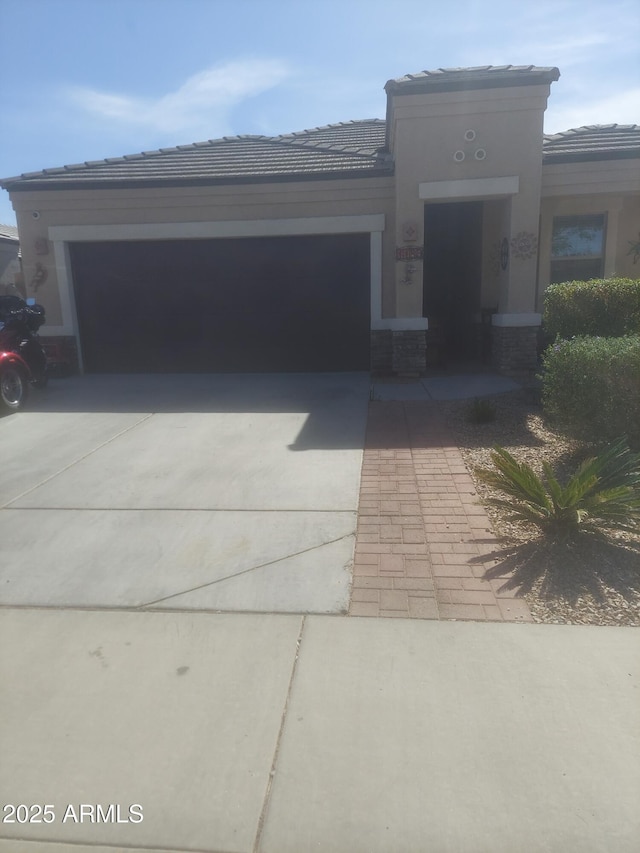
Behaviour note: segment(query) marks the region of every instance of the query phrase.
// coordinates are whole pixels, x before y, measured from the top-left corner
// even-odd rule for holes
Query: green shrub
[[[543,362],[542,389],[542,406],[549,420],[570,435],[590,441],[610,440],[617,436],[626,435],[632,447],[640,447],[640,335],[619,338],[577,337],[571,340],[559,340],[545,351]]]
[[[543,320],[543,328],[547,340],[552,341],[558,336],[565,339],[580,335],[615,337],[631,334],[640,334],[640,280],[620,278],[586,281],[575,281],[550,285],[545,292]]]
[[[467,412],[467,420],[477,424],[486,423],[495,421],[497,412],[496,404],[492,400],[485,398],[475,398],[468,407]]]
[[[528,464],[519,462],[505,449],[498,447],[491,452],[494,469],[476,469],[477,476],[483,481],[506,494],[509,499],[489,498],[487,502],[507,510],[511,518],[535,524],[545,536],[562,542],[584,532],[594,533],[604,529],[636,529],[640,518],[640,453],[631,453],[624,439],[618,439],[598,456],[585,460],[564,486],[559,483],[548,463],[543,463],[544,478],[539,477]]]

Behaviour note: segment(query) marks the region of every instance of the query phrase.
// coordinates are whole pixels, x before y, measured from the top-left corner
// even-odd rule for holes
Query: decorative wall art
[[[633,255],[633,263],[636,264],[640,258],[640,232],[637,240],[632,241],[628,241],[631,248],[627,254],[629,255]]]
[[[406,242],[413,242],[418,239],[419,231],[417,223],[414,221],[409,221],[402,224],[402,239]]]
[[[496,241],[490,246],[488,257],[488,265],[491,273],[495,278],[499,275],[501,267],[501,245],[500,241]]]
[[[503,271],[507,269],[509,258],[509,243],[506,237],[504,237],[500,245],[500,266]]]
[[[521,260],[528,260],[536,256],[538,245],[538,238],[534,233],[521,231],[511,241],[511,247],[513,256]]]

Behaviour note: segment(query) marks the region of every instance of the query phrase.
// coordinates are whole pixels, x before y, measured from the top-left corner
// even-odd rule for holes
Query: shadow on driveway
[[[355,449],[363,447],[366,410],[370,388],[369,373],[292,374],[108,374],[88,375],[52,380],[44,391],[33,391],[26,411],[68,413],[306,413],[308,417],[295,441],[287,446],[294,451],[317,449]]]

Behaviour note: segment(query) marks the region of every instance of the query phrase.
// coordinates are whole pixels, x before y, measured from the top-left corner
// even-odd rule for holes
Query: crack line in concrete
[[[300,653],[302,638],[306,622],[306,617],[303,613],[299,634],[297,639],[296,650],[284,706],[279,730],[264,797],[262,809],[259,817],[255,841],[253,847],[253,853],[258,853],[270,802],[271,794],[276,771],[276,767],[279,755],[293,684],[297,669]]]
[[[134,429],[154,415],[154,412],[146,415],[136,422],[95,447],[82,456],[81,456],[35,485],[27,489],[6,503],[2,505],[1,509],[12,508],[11,505],[23,497],[27,495],[84,460],[100,449],[104,447],[129,431]]]
[[[421,385],[424,389],[427,395],[428,401],[433,401],[434,399],[433,395],[425,381],[421,381]]]
[[[138,605],[136,609],[143,609],[174,598],[178,597],[230,580],[237,578],[255,571],[316,550],[354,536],[356,532],[351,532],[342,536],[296,552],[282,556],[250,568],[242,570],[224,577],[178,592]]]
[[[95,846],[93,842],[66,840],[44,837],[39,837],[35,839],[28,839],[24,837],[10,836],[1,836],[0,842],[7,841],[22,844],[26,843],[30,844],[48,846],[55,845],[55,849],[63,852],[76,848],[84,850]],[[100,849],[112,850],[116,853],[124,853],[129,850],[133,853],[143,853],[147,851],[151,853],[184,853],[184,848],[158,846],[158,845],[137,844],[133,845],[120,843],[116,844],[104,841],[99,844]],[[211,848],[190,848],[188,853],[212,853]],[[226,851],[219,848],[213,853],[233,853],[233,851]]]

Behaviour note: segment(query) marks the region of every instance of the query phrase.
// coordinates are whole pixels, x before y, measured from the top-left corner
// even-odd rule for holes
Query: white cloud
[[[209,68],[194,75],[176,90],[155,99],[150,99],[77,87],[68,92],[71,101],[84,111],[128,127],[139,126],[158,133],[201,133],[210,136],[219,134],[226,125],[227,114],[230,108],[244,100],[273,88],[289,76],[288,65],[278,60],[247,59],[230,62]]]
[[[551,98],[545,118],[545,132],[554,133],[586,125],[597,124],[640,124],[640,87],[619,92],[609,97],[584,102],[578,105],[572,103],[565,106],[561,104],[553,104]]]
[[[561,66],[561,70],[592,59],[594,51],[600,50],[604,47],[616,43],[616,38],[610,33],[600,31],[580,35],[568,36],[564,38],[550,37],[523,43],[519,45],[519,50],[522,56],[534,57],[530,60],[539,65]]]

